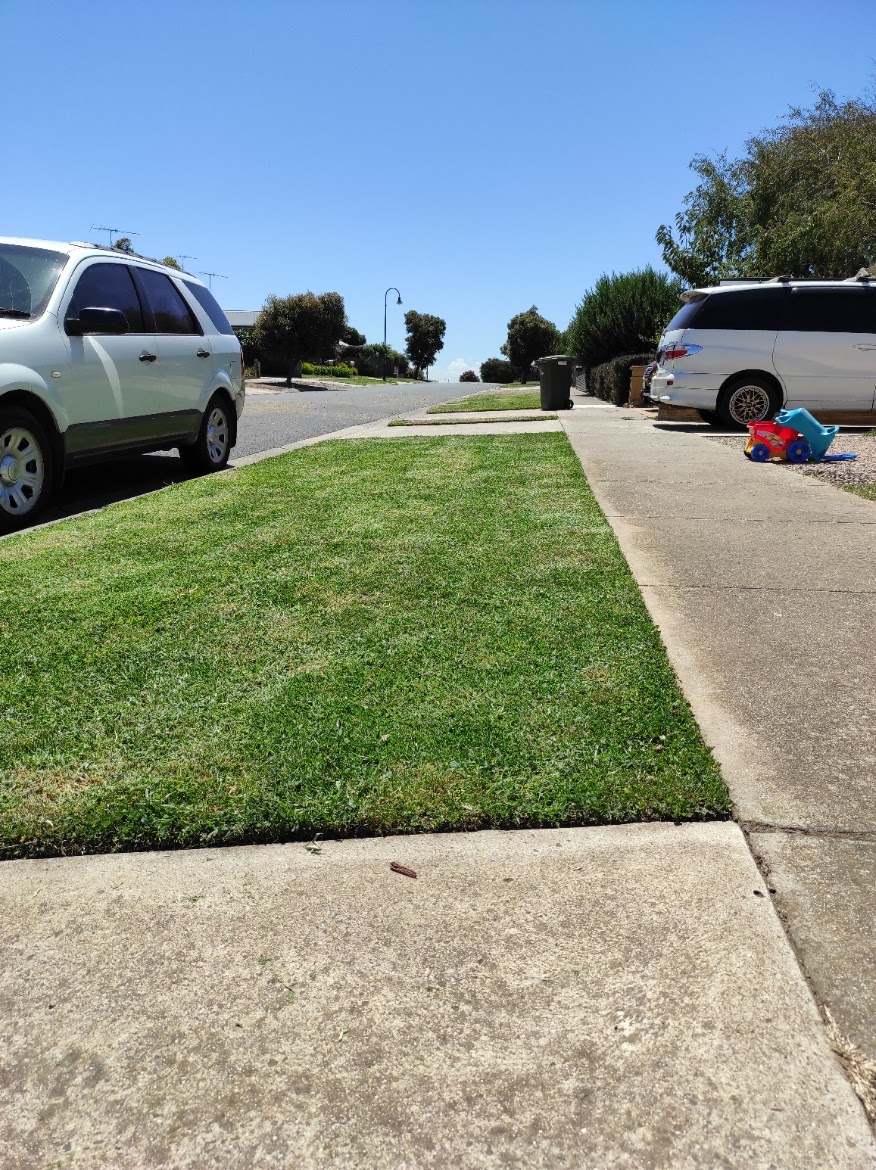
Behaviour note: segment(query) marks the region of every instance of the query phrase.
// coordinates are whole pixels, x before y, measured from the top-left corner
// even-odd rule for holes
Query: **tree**
[[[164,265],[178,270],[182,270],[180,265],[177,261],[173,256],[167,256],[160,262]]]
[[[514,371],[510,362],[500,358],[491,358],[480,364],[480,378],[483,383],[498,383],[503,384],[510,383],[514,377]]]
[[[366,344],[366,338],[364,334],[348,325],[345,329],[341,339],[346,345],[353,346],[362,346]]]
[[[567,331],[569,348],[585,367],[591,368],[621,355],[636,354],[652,349],[660,333],[679,307],[683,286],[681,280],[648,267],[627,273],[601,276],[578,305]]]
[[[537,307],[533,305],[530,309],[515,316],[508,322],[507,340],[499,349],[509,359],[516,375],[521,383],[526,382],[533,362],[538,358],[560,352],[560,333],[556,326],[538,313]]]
[[[465,370],[460,376],[460,382],[479,382],[480,380],[477,374],[472,370]]]
[[[287,370],[286,385],[290,385],[297,366],[304,360],[320,361],[327,355],[333,353],[347,326],[344,302],[339,293],[331,292],[316,295],[309,291],[305,293],[284,297],[269,296],[255,323],[255,340],[261,350],[280,355]]]
[[[130,254],[136,254],[134,250],[132,242],[129,237],[118,237],[112,244],[112,248],[119,251]]]
[[[811,109],[791,108],[782,125],[751,138],[741,159],[695,157],[690,166],[701,181],[685,198],[683,209],[675,216],[675,230],[662,224],[656,237],[668,267],[691,285],[709,285],[724,277],[748,277],[786,274],[798,277],[845,278],[874,263],[876,252],[876,97],[839,102],[832,91],[821,91]]]
[[[406,339],[406,353],[413,364],[418,378],[421,370],[434,364],[435,357],[443,348],[443,340],[446,329],[446,322],[438,316],[410,310],[405,313]]]

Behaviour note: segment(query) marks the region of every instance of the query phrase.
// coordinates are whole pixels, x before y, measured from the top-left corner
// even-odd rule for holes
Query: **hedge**
[[[625,405],[629,401],[630,373],[631,367],[635,365],[646,365],[652,360],[653,354],[644,354],[622,355],[589,370],[587,376],[587,387],[590,393],[617,406]]]
[[[302,365],[302,375],[307,375],[332,378],[348,378],[354,375],[355,371],[349,365],[341,364],[329,366],[325,365],[315,365],[311,363],[305,362]]]

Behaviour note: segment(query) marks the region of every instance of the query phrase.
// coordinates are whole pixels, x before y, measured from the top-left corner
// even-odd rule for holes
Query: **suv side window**
[[[776,331],[783,326],[783,308],[786,302],[787,292],[782,288],[759,288],[710,295],[699,310],[692,327],[696,329],[706,328],[736,330],[763,330]]]
[[[205,312],[218,333],[226,335],[233,335],[233,330],[224,313],[218,303],[207,288],[194,282],[184,281],[184,285],[195,298]]]
[[[80,309],[89,307],[117,309],[124,313],[131,333],[145,333],[144,318],[138,294],[128,267],[121,263],[96,263],[87,267],[77,281],[66,315],[73,318],[78,317]]]
[[[157,332],[164,334],[201,334],[202,332],[193,314],[181,295],[167,276],[160,272],[138,267],[137,274],[145,289],[153,314]]]
[[[792,293],[789,329],[793,331],[818,332],[840,332],[876,334],[876,292],[860,288],[835,289],[795,288]]]

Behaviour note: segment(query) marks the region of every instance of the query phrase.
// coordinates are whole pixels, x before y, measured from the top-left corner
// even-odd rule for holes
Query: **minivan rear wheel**
[[[719,397],[716,411],[719,423],[727,428],[744,429],[748,423],[759,422],[773,417],[779,409],[781,404],[775,388],[767,379],[754,376],[739,378],[724,389]]]
[[[28,526],[34,522],[51,496],[55,473],[51,444],[44,428],[30,412],[17,406],[5,409],[0,406],[0,532],[9,532]]]

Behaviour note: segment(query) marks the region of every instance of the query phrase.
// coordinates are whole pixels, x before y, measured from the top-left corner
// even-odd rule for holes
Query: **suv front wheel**
[[[201,474],[219,471],[227,465],[230,455],[232,443],[233,427],[231,408],[222,396],[217,395],[210,401],[204,414],[198,436],[194,444],[179,448],[180,457],[188,470],[197,474]]]
[[[54,467],[51,446],[44,428],[28,410],[14,406],[5,410],[0,404],[0,532],[10,532],[32,524],[51,495],[54,478]]]
[[[743,429],[748,423],[759,422],[774,416],[780,408],[781,402],[774,386],[765,378],[753,376],[738,379],[722,391],[718,401],[716,414],[721,425],[728,428]]]

